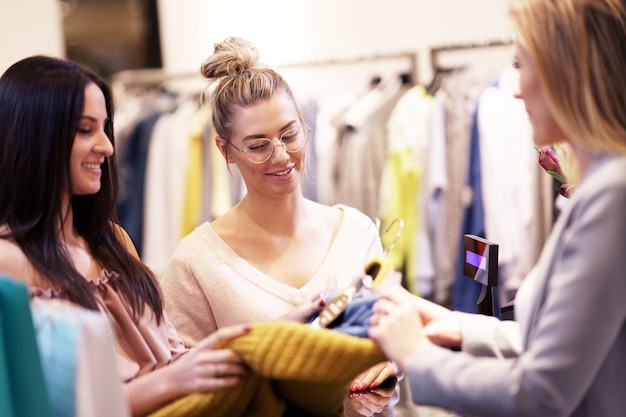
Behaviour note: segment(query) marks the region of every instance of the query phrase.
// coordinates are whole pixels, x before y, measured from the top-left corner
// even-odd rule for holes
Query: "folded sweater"
[[[273,321],[253,324],[249,333],[228,343],[228,347],[238,352],[251,370],[237,386],[222,391],[190,394],[169,404],[154,413],[150,417],[182,416],[189,417],[199,416],[216,417],[281,417],[288,406],[294,406],[314,416],[332,417],[341,415],[342,402],[349,392],[349,385],[356,376],[373,365],[386,360],[383,351],[371,340],[323,328],[317,330],[306,324],[284,321]]]

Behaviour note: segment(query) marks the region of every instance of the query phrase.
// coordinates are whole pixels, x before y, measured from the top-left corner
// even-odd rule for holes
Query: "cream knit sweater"
[[[344,288],[356,277],[363,274],[366,263],[383,252],[377,228],[370,218],[354,208],[338,205],[344,212],[342,224],[322,265],[306,285],[299,289],[280,283],[255,268],[235,253],[215,232],[209,223],[204,223],[179,242],[161,283],[166,301],[166,309],[169,318],[185,343],[191,346],[218,328],[236,324],[270,321],[282,316],[302,302],[335,287]]]

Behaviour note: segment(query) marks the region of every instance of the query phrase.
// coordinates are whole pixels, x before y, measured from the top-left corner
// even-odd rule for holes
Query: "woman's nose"
[[[103,132],[101,132],[100,136],[99,134],[98,142],[95,148],[96,151],[100,152],[106,156],[111,156],[114,152],[114,148],[111,141],[107,135]]]
[[[513,89],[512,91],[515,98],[521,99],[522,97],[520,85],[520,78],[519,74],[516,74],[515,79],[513,83]]]
[[[290,157],[289,153],[287,151],[286,145],[281,141],[279,139],[278,143],[274,142],[272,144],[273,148],[272,153],[272,159],[278,159],[276,160],[286,159],[284,158],[289,159]]]

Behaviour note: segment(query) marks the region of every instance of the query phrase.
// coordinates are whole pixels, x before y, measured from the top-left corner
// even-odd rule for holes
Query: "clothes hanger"
[[[363,297],[374,294],[378,286],[379,289],[386,280],[389,275],[394,277],[388,282],[397,283],[401,282],[401,274],[394,270],[393,266],[388,260],[386,255],[396,244],[403,234],[404,222],[402,218],[396,218],[389,225],[384,232],[388,234],[397,223],[398,227],[395,239],[384,250],[382,256],[375,257],[366,264],[364,270],[364,274],[354,279],[350,285],[328,303],[324,307],[311,325],[318,328],[328,327],[343,314],[350,302],[357,298]],[[376,219],[375,224],[380,231],[380,220]]]

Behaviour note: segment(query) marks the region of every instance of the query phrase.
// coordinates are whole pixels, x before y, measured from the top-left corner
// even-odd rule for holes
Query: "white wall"
[[[0,0],[0,74],[4,72],[10,65],[22,58],[36,54],[43,54],[61,57],[65,57],[65,51],[62,26],[62,19],[61,8],[59,0]]]
[[[271,65],[336,58],[340,59],[365,55],[410,51],[418,53],[418,73],[421,81],[431,78],[429,50],[430,46],[456,42],[478,41],[510,36],[510,26],[506,16],[508,0],[158,0],[164,68],[174,72],[195,72],[204,58],[210,54],[214,43],[234,35],[249,39],[259,48],[263,61]],[[0,0],[0,73],[19,58],[37,53],[65,56],[60,0]]]
[[[418,55],[418,72],[420,80],[428,80],[431,76],[429,47],[448,43],[479,41],[509,37],[512,32],[506,15],[508,0],[202,0],[158,0],[164,67],[171,72],[196,72],[202,60],[212,52],[213,44],[229,36],[239,36],[250,40],[259,48],[262,60],[271,65],[398,52],[415,51]]]

